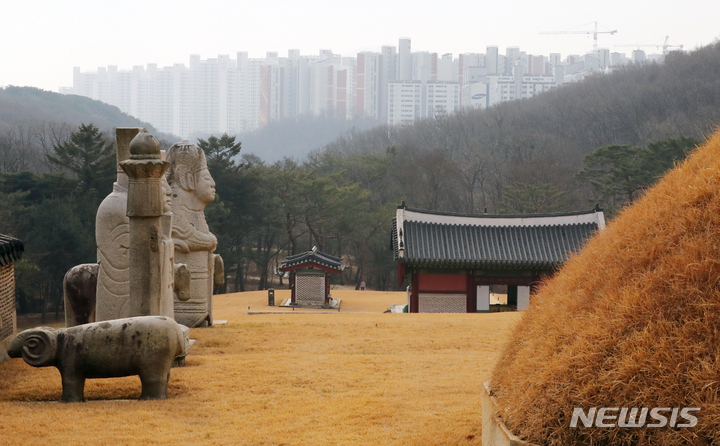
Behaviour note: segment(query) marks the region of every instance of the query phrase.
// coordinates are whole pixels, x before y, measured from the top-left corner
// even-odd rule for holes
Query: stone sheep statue
[[[77,265],[68,270],[64,278],[63,282],[65,317],[66,327],[70,327],[83,324],[91,323],[96,321],[96,294],[99,271],[99,263]],[[173,290],[180,301],[184,301],[190,299],[190,272],[185,264],[174,264],[174,279]],[[221,265],[220,274],[224,271]]]
[[[64,277],[63,284],[65,315],[66,327],[68,327],[95,322],[96,298],[96,289],[99,266],[96,262],[92,264],[83,264],[75,266],[69,270]]]
[[[84,385],[86,379],[119,377],[139,375],[142,386],[141,400],[150,399],[166,399],[168,394],[168,383],[171,365],[176,357],[186,355],[189,346],[180,325],[170,318],[162,316],[144,316],[92,323],[59,330],[47,327],[28,329],[18,334],[9,344],[8,354],[12,359],[21,357],[30,365],[36,367],[55,366],[60,371],[62,382],[62,402],[75,402],[84,401]]]

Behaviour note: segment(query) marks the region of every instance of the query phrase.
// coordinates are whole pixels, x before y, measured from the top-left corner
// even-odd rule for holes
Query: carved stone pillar
[[[130,159],[119,164],[129,177],[128,191],[127,214],[129,218],[130,246],[129,254],[130,294],[127,307],[131,316],[152,315],[164,315],[173,318],[173,304],[166,302],[168,294],[166,290],[171,287],[172,275],[167,271],[163,271],[163,265],[167,263],[167,244],[163,242],[163,231],[169,231],[171,215],[166,215],[163,219],[165,200],[165,194],[162,182],[162,178],[170,163],[161,159],[159,142],[145,129],[136,135],[130,144]]]

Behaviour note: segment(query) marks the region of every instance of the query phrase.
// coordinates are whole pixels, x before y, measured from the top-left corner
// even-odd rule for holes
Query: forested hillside
[[[534,212],[586,208],[601,197],[587,182],[578,182],[574,176],[583,166],[584,157],[601,146],[610,145],[642,146],[670,138],[686,137],[701,141],[716,129],[720,121],[720,43],[689,53],[671,52],[663,65],[651,64],[630,66],[608,75],[599,75],[574,84],[569,84],[530,99],[508,102],[486,110],[465,110],[443,118],[422,121],[410,126],[389,128],[381,127],[340,138],[324,148],[319,158],[346,157],[362,153],[384,153],[388,147],[393,147],[397,155],[391,168],[398,191],[410,205],[421,208],[465,212]]]
[[[82,123],[93,122],[95,126],[103,130],[112,129],[116,127],[145,127],[152,132],[156,130],[150,125],[120,111],[117,107],[77,95],[64,95],[30,87],[19,87],[10,86],[0,89],[0,127],[10,127],[20,124],[27,126],[43,123],[66,123],[75,128]]]
[[[197,140],[208,157],[208,167],[217,184],[217,198],[206,210],[208,224],[219,240],[217,251],[224,257],[228,278],[226,292],[287,285],[274,272],[285,256],[315,247],[345,260],[347,266],[339,282],[357,285],[364,279],[372,289],[398,289],[398,284],[388,235],[396,206],[404,200],[410,207],[470,213],[532,213],[590,209],[597,201],[611,219],[623,205],[632,201],[718,126],[720,115],[720,43],[687,54],[671,52],[664,65],[653,64],[634,66],[565,86],[531,99],[505,103],[487,110],[468,110],[402,127],[379,126],[369,130],[354,129],[302,160],[287,158],[271,164],[254,155],[234,136],[219,135]],[[43,139],[28,131],[37,147],[33,164],[17,154],[19,140],[0,137],[0,231],[25,241],[26,256],[16,264],[20,310],[61,309],[60,287],[64,272],[75,264],[95,261],[94,216],[97,206],[113,185],[113,139],[93,126],[74,126],[43,122],[49,136]],[[296,128],[300,144],[308,128]],[[113,125],[139,125],[124,120]]]
[[[83,123],[92,123],[101,131],[106,133],[110,139],[114,139],[113,129],[117,127],[145,127],[161,139],[174,142],[176,138],[166,134],[158,134],[152,126],[120,111],[118,108],[92,99],[74,95],[64,95],[30,87],[19,87],[9,86],[0,89],[0,172],[13,172],[25,170],[44,172],[52,170],[52,166],[47,162],[46,155],[52,152],[53,145],[67,141],[71,132]]]

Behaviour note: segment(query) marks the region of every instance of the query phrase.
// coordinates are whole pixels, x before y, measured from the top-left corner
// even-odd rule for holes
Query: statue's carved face
[[[172,206],[171,202],[172,196],[172,190],[167,180],[166,176],[162,176],[161,182],[163,189],[164,208],[163,209],[165,213],[172,211]]]
[[[215,198],[215,183],[208,169],[203,169],[195,174],[195,188],[193,192],[198,201],[206,205],[212,202]]]

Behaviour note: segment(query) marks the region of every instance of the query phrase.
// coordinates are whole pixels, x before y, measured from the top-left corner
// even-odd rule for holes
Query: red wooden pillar
[[[411,292],[409,313],[419,313],[419,274],[417,271],[413,271],[411,281]]]
[[[291,295],[291,304],[296,304],[296,273],[293,271],[291,271],[289,281],[290,279]]]
[[[325,305],[329,305],[330,293],[330,277],[329,273],[326,272],[325,279],[325,297],[324,302],[325,300]]]
[[[466,285],[466,313],[477,313],[477,288],[475,284],[475,280],[474,276],[471,271],[467,276]]]

